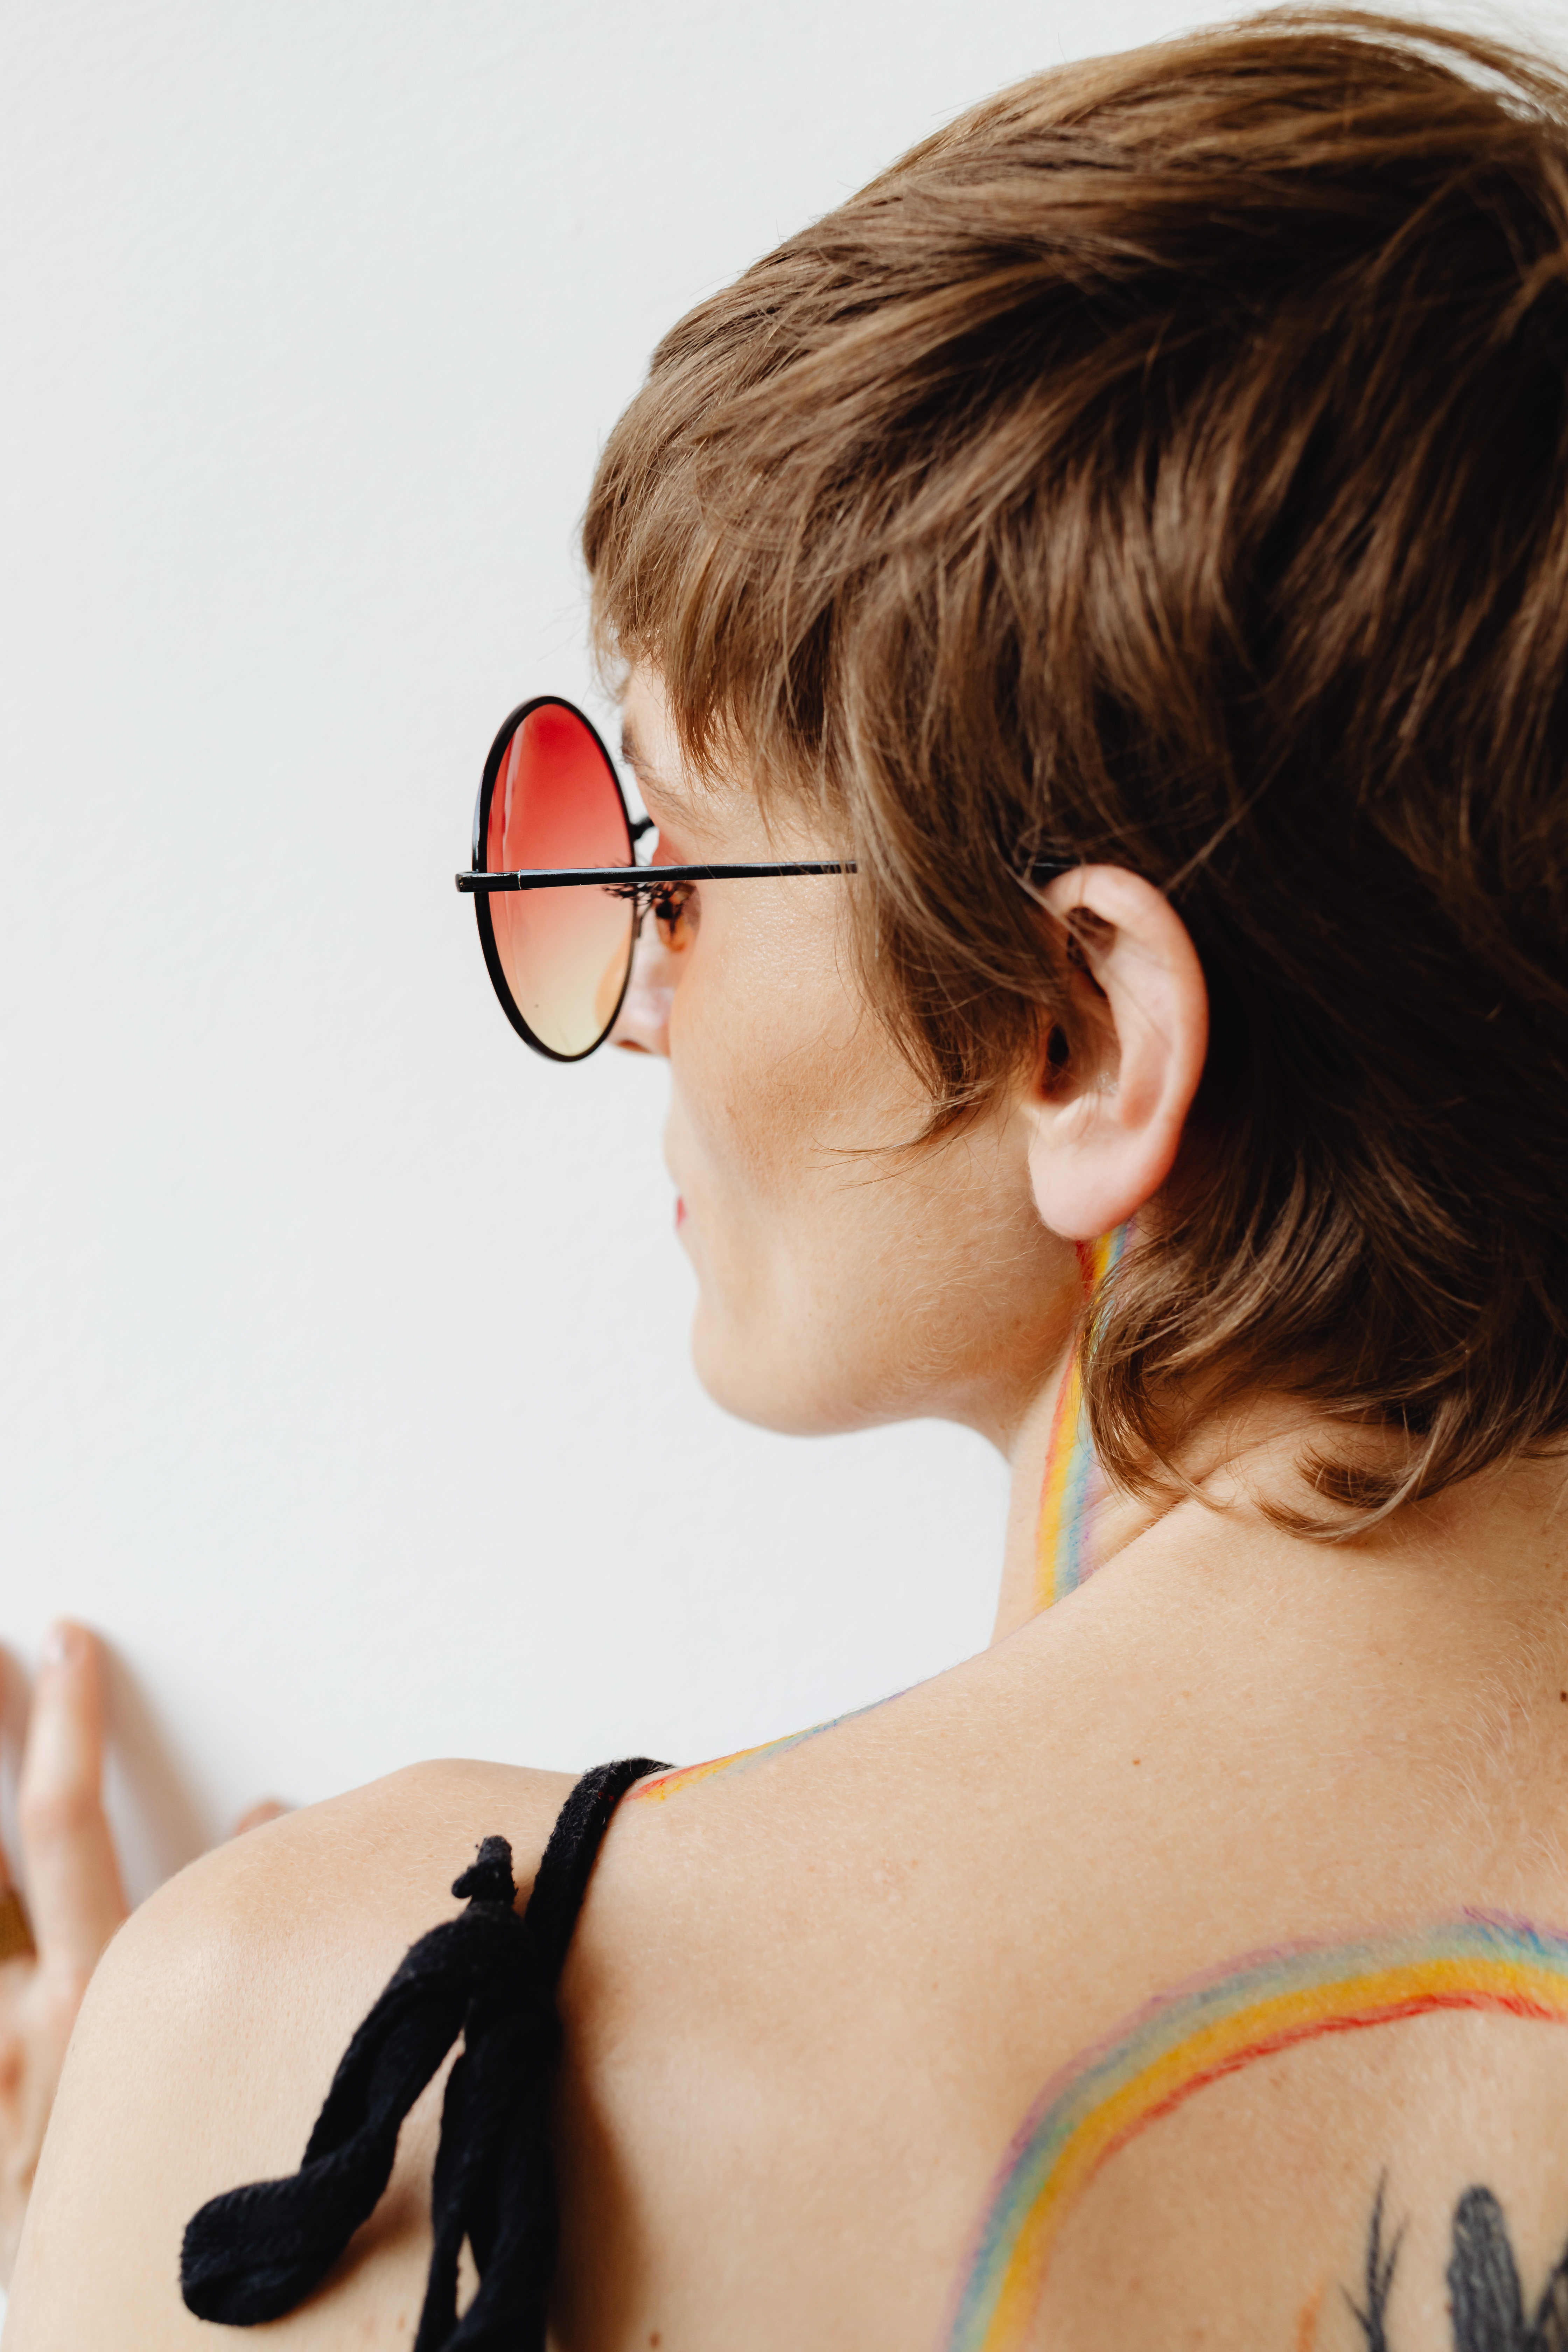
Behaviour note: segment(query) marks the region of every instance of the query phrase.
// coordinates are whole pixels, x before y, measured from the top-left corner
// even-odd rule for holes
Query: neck
[[[1012,1453],[1013,1482],[1002,1586],[994,1639],[1000,1642],[1115,1559],[1119,1573],[1158,1565],[1162,1585],[1200,1564],[1207,1591],[1218,1578],[1267,1582],[1278,1607],[1296,1570],[1314,1602],[1343,1584],[1400,1622],[1399,1653],[1439,1675],[1463,1661],[1479,1675],[1508,1661],[1546,1684],[1554,1727],[1568,1701],[1568,1514],[1562,1457],[1513,1463],[1481,1475],[1428,1502],[1407,1505],[1369,1534],[1335,1545],[1285,1531],[1270,1515],[1272,1504],[1310,1500],[1299,1466],[1318,1438],[1330,1449],[1344,1444],[1344,1430],[1315,1420],[1290,1398],[1262,1398],[1205,1433],[1183,1463],[1184,1493],[1162,1498],[1137,1497],[1109,1489],[1088,1445],[1076,1346],[1067,1350],[1019,1424]]]

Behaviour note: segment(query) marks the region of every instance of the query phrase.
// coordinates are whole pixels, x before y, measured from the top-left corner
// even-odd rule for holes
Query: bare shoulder
[[[563,2230],[556,2306],[563,2342],[605,2352],[657,2342],[770,2352],[1048,2341],[1065,2352],[1183,2341],[1219,2347],[1534,2343],[1568,2294],[1568,2165],[1556,2123],[1568,2085],[1568,1920],[1561,1867],[1562,1756],[1528,1780],[1518,1745],[1500,1753],[1486,1803],[1455,1803],[1455,1687],[1415,1672],[1393,1686],[1370,1611],[1360,1628],[1326,1598],[1307,1624],[1247,1615],[1223,1652],[1194,1652],[1192,1630],[1230,1605],[1209,1562],[1130,1595],[1111,1565],[1066,1607],[963,1667],[852,1720],[642,1784],[606,1847],[564,1979],[565,2095],[559,2105]],[[1445,2309],[1459,2276],[1483,2318],[1508,2297],[1535,2316],[1464,2334]]]
[[[39,2168],[7,2318],[6,2352],[62,2352],[89,2341],[125,2348],[206,2344],[212,2333],[186,2315],[177,2290],[180,2242],[188,2215],[222,2189],[294,2169],[345,2041],[413,1939],[458,1909],[449,1886],[488,1833],[509,1838],[521,1885],[529,1885],[571,1777],[458,1760],[422,1765],[294,1815],[217,1850],[172,1881],[132,1916],[102,1961],[82,2011]],[[427,2184],[438,2116],[438,2084],[424,2095],[404,2131],[390,2193],[329,2284],[283,2331],[300,2347],[353,2339],[385,2347],[411,2341],[428,2252]]]

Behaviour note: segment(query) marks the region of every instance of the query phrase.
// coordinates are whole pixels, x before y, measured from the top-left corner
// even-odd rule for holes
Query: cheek
[[[817,1433],[932,1412],[1000,1426],[993,1402],[1059,1353],[1079,1292],[1073,1286],[1063,1320],[1063,1265],[1074,1272],[1072,1254],[1047,1234],[1032,1210],[1023,1133],[1005,1119],[916,1154],[886,1151],[922,1132],[929,1109],[916,1080],[875,1016],[862,1008],[826,908],[820,931],[794,910],[747,906],[738,885],[721,920],[707,919],[672,1006],[669,1164],[690,1213],[682,1235],[699,1279],[692,1341],[699,1378],[724,1408],[772,1428]]]
[[[831,924],[815,925],[773,905],[758,905],[751,918],[731,902],[712,920],[706,914],[697,950],[675,997],[670,1022],[673,1115],[700,1156],[700,1173],[763,1207],[780,1208],[799,1197],[805,1181],[824,1166],[822,1148],[854,1114],[856,1045],[861,1027],[838,963]]]

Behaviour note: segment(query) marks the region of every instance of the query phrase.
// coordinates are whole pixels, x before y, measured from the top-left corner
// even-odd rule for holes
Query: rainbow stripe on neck
[[[1073,1591],[1093,1570],[1090,1542],[1095,1508],[1104,1490],[1084,1413],[1079,1354],[1076,1347],[1058,1392],[1047,1454],[1037,1541],[1036,1603],[1042,1610]],[[1087,1307],[1124,1253],[1131,1229],[1131,1222],[1089,1244],[1077,1245]]]

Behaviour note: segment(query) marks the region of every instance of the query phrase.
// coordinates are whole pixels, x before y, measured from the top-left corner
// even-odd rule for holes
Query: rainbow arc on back
[[[1068,2216],[1104,2166],[1136,2137],[1207,2085],[1266,2058],[1327,2035],[1387,2025],[1438,2011],[1481,2011],[1568,2024],[1568,1936],[1478,1912],[1420,1931],[1331,1946],[1304,1945],[1253,1955],[1160,1996],[1048,2081],[1012,2143],[996,2179],[945,2336],[945,2352],[1023,2352],[1031,2343],[1053,2252]]]

